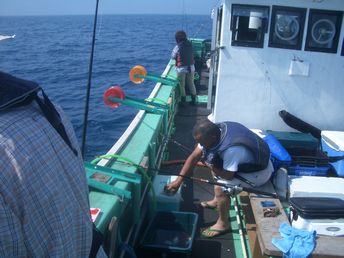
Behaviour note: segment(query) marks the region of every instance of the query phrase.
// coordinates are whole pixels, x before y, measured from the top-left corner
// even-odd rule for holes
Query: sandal
[[[202,230],[201,236],[205,238],[212,238],[223,235],[229,232],[230,232],[230,228],[221,230],[213,229],[212,230],[210,226],[209,228],[206,228],[203,232]]]

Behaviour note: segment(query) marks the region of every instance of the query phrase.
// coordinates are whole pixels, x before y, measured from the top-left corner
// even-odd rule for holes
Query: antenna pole
[[[88,116],[89,107],[89,103],[91,84],[92,74],[93,62],[94,50],[96,34],[97,18],[98,12],[98,8],[99,0],[96,0],[96,7],[94,19],[94,24],[92,42],[92,46],[91,50],[89,67],[88,78],[85,107],[84,118],[83,129],[82,140],[81,151],[83,158],[85,154],[85,146],[87,130]]]

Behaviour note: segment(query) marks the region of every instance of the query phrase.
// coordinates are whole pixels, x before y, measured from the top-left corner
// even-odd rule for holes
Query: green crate
[[[276,137],[279,142],[289,151],[289,150],[298,149],[305,149],[316,152],[319,148],[320,144],[319,140],[311,135],[312,134],[297,132],[291,132],[277,131],[267,130],[267,133],[272,135]]]
[[[208,39],[204,39],[192,38],[190,40],[193,46],[193,52],[195,57],[200,59],[203,62],[205,59],[206,53],[210,51],[211,45],[211,41]]]

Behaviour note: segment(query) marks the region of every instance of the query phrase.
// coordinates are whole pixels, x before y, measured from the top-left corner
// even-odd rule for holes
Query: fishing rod
[[[253,188],[241,187],[234,185],[231,186],[230,184],[220,183],[203,179],[199,178],[192,177],[180,175],[179,176],[193,180],[194,180],[214,185],[218,185],[226,188],[230,188],[231,190],[228,194],[233,194],[238,193],[242,191],[246,191],[246,192],[259,194],[269,196],[274,198],[278,198],[277,194],[261,191]],[[334,162],[339,161],[344,159],[344,156],[333,156],[331,157],[327,157],[322,159],[328,162]],[[191,152],[192,150],[181,143],[177,141],[170,137],[167,140],[172,142],[187,151]],[[235,177],[240,180],[248,184],[254,188],[254,184],[248,180],[240,176],[236,173],[235,172]],[[173,192],[165,192],[168,194],[172,195],[175,193]],[[200,161],[199,163],[204,164],[202,165],[206,166],[205,162]],[[185,162],[185,160],[182,161]]]
[[[89,70],[88,74],[88,78],[86,96],[85,109],[83,127],[82,140],[81,149],[82,155],[84,158],[85,150],[85,145],[87,130],[87,124],[89,107],[89,103],[91,84],[92,75],[93,63],[94,50],[95,44],[96,32],[97,22],[98,10],[99,0],[96,0],[96,6],[94,20],[94,24],[92,40],[92,44],[90,56]]]
[[[222,183],[214,181],[207,180],[205,179],[188,176],[184,175],[177,175],[188,179],[189,179],[206,183],[213,185],[216,185],[224,187],[228,190],[229,189],[228,193],[233,195],[241,192],[244,191],[251,193],[253,193],[272,197],[274,198],[278,198],[277,194],[272,193],[259,190],[252,188],[239,186],[228,183]],[[166,190],[166,187],[164,190],[167,195],[173,195],[177,192],[173,190]],[[158,172],[159,172],[163,171],[157,168],[150,168],[150,170]],[[126,164],[129,164],[126,162],[117,160],[117,162],[122,162]]]
[[[275,198],[278,198],[277,194],[263,191],[252,188],[244,187],[236,185],[233,185],[229,183],[222,183],[205,179],[199,178],[183,175],[177,175],[179,176],[196,181],[197,181],[213,185],[217,185],[226,188],[226,189],[230,195],[235,195],[243,191],[250,192],[248,193],[252,193],[268,196]]]
[[[189,148],[181,143],[170,137],[167,140],[172,142],[185,150],[191,153],[193,150]],[[234,176],[236,178],[243,182],[244,182],[252,187],[256,186],[255,185],[254,183],[241,176],[237,173],[235,173]],[[205,166],[206,168],[207,166],[207,165],[204,161],[200,160],[199,162]]]

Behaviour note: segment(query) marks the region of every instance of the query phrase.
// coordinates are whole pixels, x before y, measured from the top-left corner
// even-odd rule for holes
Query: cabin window
[[[278,6],[272,6],[272,13],[270,30],[269,43],[269,47],[285,48],[290,49],[295,49],[300,50],[302,46],[302,40],[304,28],[306,9],[304,8],[297,8]]]
[[[308,51],[335,53],[337,52],[339,36],[341,28],[342,18],[343,13],[338,11],[328,11],[312,9],[311,8],[309,17],[306,42],[305,50]]]
[[[269,14],[269,6],[249,5],[244,5],[232,4],[232,12],[231,23],[230,28],[232,32],[232,46],[241,46],[262,48],[264,43],[264,35],[267,31]]]
[[[221,38],[222,21],[223,11],[223,7],[221,7],[223,6],[219,7],[217,11],[216,28],[216,46],[220,46]]]

